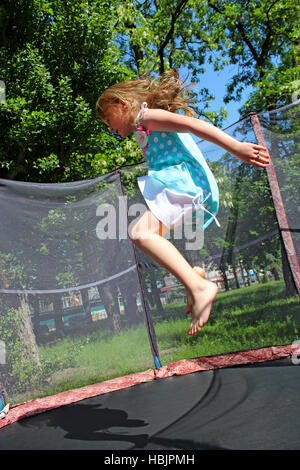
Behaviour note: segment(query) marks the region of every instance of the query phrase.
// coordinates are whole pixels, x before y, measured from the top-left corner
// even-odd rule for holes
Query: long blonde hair
[[[110,106],[119,102],[125,103],[131,112],[137,114],[143,102],[147,102],[149,108],[163,109],[174,113],[181,109],[186,115],[195,116],[195,113],[189,104],[193,104],[193,100],[191,99],[189,90],[179,78],[178,73],[172,70],[169,70],[156,79],[152,79],[151,77],[147,77],[135,80],[121,82],[113,85],[104,91],[98,99],[96,105],[96,113],[100,120],[104,118]]]

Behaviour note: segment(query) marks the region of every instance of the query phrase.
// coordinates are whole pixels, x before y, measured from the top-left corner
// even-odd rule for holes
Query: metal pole
[[[282,198],[274,165],[270,158],[270,163],[266,168],[269,183],[273,199],[276,214],[282,239],[293,278],[298,294],[300,296],[300,269],[298,260],[287,218],[284,205]],[[258,144],[267,147],[258,116],[257,114],[251,114],[251,122]]]

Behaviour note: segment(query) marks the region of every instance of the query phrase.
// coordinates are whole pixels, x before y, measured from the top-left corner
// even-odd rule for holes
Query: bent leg
[[[192,322],[189,334],[196,334],[208,320],[212,304],[217,292],[217,288],[215,284],[202,278],[190,265],[172,243],[163,237],[170,230],[163,224],[148,210],[136,221],[135,225],[130,228],[129,235],[132,241],[145,253],[175,276],[186,288],[190,296],[192,303]]]

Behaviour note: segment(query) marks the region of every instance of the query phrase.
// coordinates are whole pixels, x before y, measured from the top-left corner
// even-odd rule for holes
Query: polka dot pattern
[[[206,208],[215,214],[218,209],[218,191],[216,183],[201,153],[195,147],[195,143],[191,143],[191,137],[187,134],[180,134],[169,132],[151,132],[149,136],[145,154],[146,159],[150,173],[149,177],[158,179],[167,188],[176,192],[188,194],[194,196],[199,195],[199,190],[202,194],[202,200],[207,198],[205,202]],[[212,218],[210,214],[205,213],[206,223]]]
[[[192,178],[192,186],[201,186],[203,190],[208,184],[208,182],[198,163],[187,149],[182,146],[178,140],[176,133],[156,132],[152,132],[149,137],[147,149],[145,153],[145,156],[150,169],[160,171],[171,166],[179,165],[184,161]],[[189,185],[185,180],[186,176],[184,173],[180,178],[177,171],[170,173],[174,179],[172,186],[175,190],[179,185],[181,191],[185,190],[189,193],[194,189],[191,185],[191,181],[189,178]],[[168,176],[168,183],[171,183]]]

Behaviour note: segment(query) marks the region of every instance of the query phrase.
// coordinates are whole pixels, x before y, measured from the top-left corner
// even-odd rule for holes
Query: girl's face
[[[103,118],[103,122],[109,127],[110,131],[118,134],[122,137],[126,137],[132,133],[135,130],[132,124],[132,116],[126,104],[119,101],[117,104],[110,105],[107,109],[105,113],[105,118]]]

